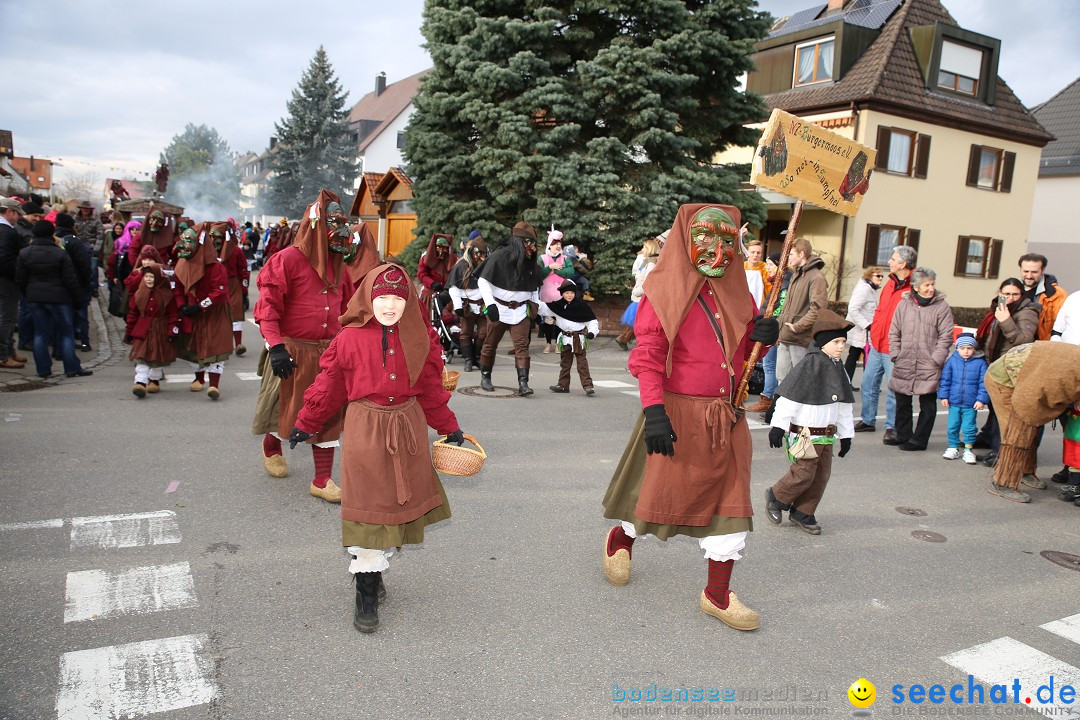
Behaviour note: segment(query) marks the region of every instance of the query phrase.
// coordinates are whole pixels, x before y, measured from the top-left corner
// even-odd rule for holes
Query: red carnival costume
[[[215,400],[220,396],[219,384],[225,361],[231,354],[232,347],[228,303],[226,271],[218,259],[209,236],[210,229],[227,227],[226,223],[214,223],[204,222],[183,233],[176,246],[177,259],[174,291],[181,316],[178,355],[191,363],[196,376],[190,387],[193,392],[202,391],[205,381],[205,373],[209,373],[208,397]]]

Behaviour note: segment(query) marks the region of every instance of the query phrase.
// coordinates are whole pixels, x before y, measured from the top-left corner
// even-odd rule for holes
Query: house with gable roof
[[[886,264],[895,246],[905,244],[918,248],[920,265],[934,268],[952,306],[985,307],[1026,247],[1041,149],[1053,139],[997,74],[1002,41],[959,26],[938,0],[830,0],[778,21],[767,37],[755,45],[755,70],[747,76],[747,90],[762,95],[770,107],[779,108],[878,150],[877,161],[858,215],[850,219],[807,204],[798,229],[825,259],[832,299],[846,300],[865,267]],[[770,251],[779,251],[794,201],[778,193],[760,191],[768,209],[768,222],[759,232]],[[754,148],[725,151],[718,161],[750,163]]]
[[[421,78],[428,71],[424,71],[387,85],[385,72],[377,76],[374,91],[366,94],[352,108],[348,118],[350,130],[357,145],[360,173],[354,186],[355,192],[350,214],[364,223],[378,240],[379,250],[385,254],[397,254],[412,240],[417,219],[409,204],[412,199],[412,180],[405,173],[402,152],[406,127],[413,110],[412,100],[418,92]]]
[[[1049,259],[1048,272],[1057,276],[1062,287],[1071,292],[1080,291],[1080,241],[1077,237],[1071,214],[1062,210],[1072,206],[1080,196],[1080,77],[1050,99],[1033,109],[1036,118],[1056,138],[1043,148],[1040,161],[1028,242],[1028,251],[1045,255]]]

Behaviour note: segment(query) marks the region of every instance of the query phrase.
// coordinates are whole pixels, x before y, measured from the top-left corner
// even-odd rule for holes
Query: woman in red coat
[[[215,401],[220,395],[219,384],[225,361],[231,354],[233,343],[229,313],[226,270],[219,260],[207,235],[213,227],[226,228],[228,223],[200,223],[194,229],[184,231],[175,248],[178,259],[175,271],[175,293],[181,319],[177,354],[191,363],[195,372],[195,378],[190,387],[193,392],[201,391],[206,381],[205,375],[209,371],[209,384],[208,397]]]
[[[128,357],[136,363],[133,394],[140,399],[149,394],[160,392],[160,382],[164,376],[163,368],[171,364],[177,357],[175,339],[179,332],[179,314],[170,281],[164,274],[160,263],[152,262],[141,267],[138,271],[141,282],[132,290],[124,340],[132,348]]]
[[[437,233],[431,237],[426,251],[422,254],[418,264],[417,276],[423,286],[421,293],[420,300],[425,312],[429,312],[431,298],[436,297],[443,291],[450,273],[457,261],[451,246],[451,236]]]
[[[210,234],[215,249],[226,270],[229,301],[230,316],[236,356],[243,356],[247,350],[242,341],[242,333],[245,315],[245,301],[248,291],[250,273],[245,256],[238,243],[236,230],[230,227],[225,230],[211,227]]]
[[[381,577],[395,548],[423,542],[425,526],[451,517],[447,498],[432,465],[427,439],[427,425],[460,445],[464,440],[455,415],[447,406],[451,395],[442,387],[442,350],[414,298],[412,281],[398,265],[384,264],[367,273],[340,320],[343,328],[320,358],[321,371],[304,395],[304,405],[290,434],[290,445],[313,438],[326,421],[347,405],[342,436],[342,543],[354,557],[349,570],[356,576],[355,628],[363,632],[375,631]]]

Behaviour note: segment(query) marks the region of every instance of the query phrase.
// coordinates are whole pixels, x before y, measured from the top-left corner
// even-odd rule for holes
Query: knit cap
[[[957,348],[964,347],[977,347],[977,341],[974,334],[965,332],[966,333],[960,333],[957,338],[955,344]]]

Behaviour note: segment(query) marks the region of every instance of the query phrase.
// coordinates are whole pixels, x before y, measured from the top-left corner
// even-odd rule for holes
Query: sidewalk
[[[93,350],[86,353],[76,350],[83,368],[91,370],[110,363],[114,348],[120,348],[121,327],[120,319],[107,315],[107,292],[102,292],[100,297],[91,299],[89,310],[90,336],[97,339],[92,345]],[[29,359],[23,369],[0,369],[0,392],[14,392],[55,385],[72,380],[65,377],[61,361],[53,361],[53,376],[46,380],[38,378],[31,350],[18,350],[19,354]],[[87,379],[78,378],[81,382]]]

